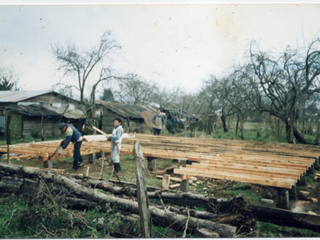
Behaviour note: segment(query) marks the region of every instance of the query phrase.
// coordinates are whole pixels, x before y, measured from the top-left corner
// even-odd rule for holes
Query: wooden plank
[[[217,173],[221,174],[223,173],[227,173],[246,174],[252,176],[261,177],[261,176],[273,178],[286,179],[291,179],[295,181],[297,181],[300,177],[300,175],[299,174],[295,175],[291,174],[286,174],[276,173],[251,170],[245,169],[245,165],[243,169],[222,168],[224,167],[219,168],[209,167],[195,167],[190,165],[185,167],[188,169],[191,169],[196,170],[200,172],[202,171],[204,172]]]
[[[218,168],[229,169],[243,169],[260,172],[258,171],[265,172],[274,173],[287,174],[302,175],[304,171],[299,169],[295,169],[283,168],[281,167],[277,168],[273,166],[269,167],[259,166],[261,165],[254,166],[246,164],[228,163],[223,162],[215,163],[209,162],[211,163],[205,163],[201,162],[201,164],[195,164],[189,165],[186,167],[193,168],[215,168],[220,169]]]
[[[204,172],[203,173],[201,172],[195,173],[195,171],[191,171],[184,169],[174,169],[174,173],[177,174],[192,174],[196,176],[208,177],[210,178],[221,179],[239,182],[243,182],[252,184],[256,184],[275,187],[286,188],[291,189],[291,188],[294,184],[294,180],[280,179],[272,179],[256,178],[244,175],[235,175],[231,174],[231,175],[216,174]]]

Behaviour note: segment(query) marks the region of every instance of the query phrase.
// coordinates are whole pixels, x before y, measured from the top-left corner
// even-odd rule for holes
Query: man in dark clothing
[[[65,139],[61,149],[57,152],[61,155],[63,151],[69,144],[71,141],[74,145],[74,149],[73,156],[74,160],[72,170],[78,170],[79,166],[83,166],[84,165],[82,155],[81,157],[80,150],[82,142],[82,137],[80,132],[73,126],[69,124],[64,123],[60,123],[59,125],[59,129],[64,133],[66,138]]]
[[[163,115],[161,113],[160,108],[159,110],[158,108],[157,113],[155,113],[152,119],[153,125],[153,134],[156,135],[160,135],[161,129],[165,127],[165,119]]]

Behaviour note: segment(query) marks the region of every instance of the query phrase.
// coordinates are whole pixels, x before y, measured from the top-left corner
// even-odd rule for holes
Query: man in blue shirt
[[[111,148],[110,146],[111,152],[111,158],[114,164],[114,168],[116,172],[121,171],[120,160],[120,153],[122,140],[123,130],[121,123],[122,125],[122,120],[119,118],[115,118],[114,123],[115,128],[113,130],[112,135],[107,138],[109,140],[111,140]]]
[[[63,151],[69,144],[71,141],[74,145],[74,149],[73,156],[74,160],[72,170],[78,170],[79,166],[83,166],[84,165],[82,155],[81,157],[80,150],[82,142],[82,137],[80,132],[73,126],[69,124],[64,123],[60,123],[58,128],[64,133],[66,138],[65,139],[61,149],[58,152],[58,154],[62,154]]]

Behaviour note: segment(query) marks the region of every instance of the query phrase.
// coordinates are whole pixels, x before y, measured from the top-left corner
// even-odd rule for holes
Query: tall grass
[[[4,197],[3,194],[0,198],[0,238],[4,239],[5,238],[108,238],[115,235],[116,232],[121,233],[122,232],[121,227],[124,220],[122,215],[114,211],[107,205],[104,206],[104,211],[101,211],[101,207],[88,211],[69,210],[57,203],[53,204],[51,200],[43,199],[42,200],[34,199],[27,203],[22,199],[16,196],[9,195]]]

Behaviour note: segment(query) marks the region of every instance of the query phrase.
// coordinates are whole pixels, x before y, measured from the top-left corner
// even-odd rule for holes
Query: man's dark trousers
[[[73,169],[78,169],[79,167],[79,163],[83,162],[83,159],[80,153],[80,149],[82,144],[82,141],[77,141],[74,145],[74,156],[73,154],[74,160],[73,165]]]
[[[160,135],[161,129],[153,128],[153,135]]]

